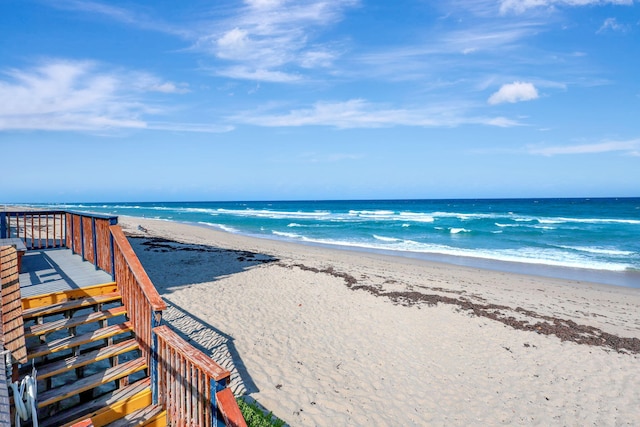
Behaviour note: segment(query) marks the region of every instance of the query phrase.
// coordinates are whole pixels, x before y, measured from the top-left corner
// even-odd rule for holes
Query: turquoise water
[[[460,264],[586,280],[636,287],[640,287],[640,198],[601,199],[520,199],[484,200],[316,201],[226,202],[117,203],[45,205],[51,207],[197,223],[234,233],[313,244],[347,247],[358,250],[377,251],[403,256],[440,260]]]

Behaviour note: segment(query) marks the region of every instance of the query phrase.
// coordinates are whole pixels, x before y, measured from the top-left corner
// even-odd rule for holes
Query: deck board
[[[19,276],[22,297],[34,296],[54,292],[72,290],[112,281],[111,275],[101,270],[96,269],[94,265],[87,261],[83,261],[81,255],[73,254],[70,249],[58,248],[54,249],[39,249],[27,251],[22,260],[22,272]]]

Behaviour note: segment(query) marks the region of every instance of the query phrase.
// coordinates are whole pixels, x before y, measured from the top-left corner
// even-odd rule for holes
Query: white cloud
[[[640,139],[634,139],[625,141],[606,141],[598,143],[561,146],[539,147],[530,147],[528,151],[532,154],[547,156],[579,154],[598,154],[612,152],[622,152],[628,155],[637,156],[640,152]]]
[[[618,23],[616,19],[617,18],[607,18],[597,32],[599,34],[608,31],[625,31],[626,27],[623,25]]]
[[[152,128],[144,117],[164,112],[144,97],[151,92],[180,93],[187,89],[171,82],[167,82],[147,73],[109,70],[100,70],[99,64],[88,61],[67,61],[58,59],[48,61],[28,70],[11,69],[4,72],[7,78],[0,80],[0,97],[3,101],[0,105],[0,130],[41,130],[100,131],[112,129],[148,129]],[[200,132],[204,127],[196,125],[191,125]],[[176,125],[188,130],[189,125]]]
[[[538,91],[532,83],[522,82],[515,82],[510,84],[505,84],[496,92],[489,97],[488,102],[489,104],[494,105],[504,103],[513,103],[532,100],[539,98]]]
[[[258,68],[256,69],[244,66],[236,66],[233,67],[217,69],[216,72],[218,75],[235,79],[251,80],[255,81],[279,83],[293,83],[301,80],[301,76],[278,71],[273,71],[266,69]]]
[[[522,13],[530,9],[545,7],[560,6],[584,6],[605,5],[609,4],[616,5],[633,5],[634,1],[632,0],[500,0],[500,12],[503,14],[510,12],[518,13]]]
[[[319,44],[314,40],[318,29],[332,25],[342,19],[343,11],[358,4],[358,0],[337,0],[329,2],[322,0],[246,0],[244,8],[225,22],[215,22],[210,25],[216,29],[207,28],[198,39],[194,48],[213,54],[219,59],[234,64],[214,70],[220,75],[241,79],[287,82],[298,80],[282,76],[295,76],[290,69],[295,68],[321,68],[331,67],[335,58],[341,54],[329,45]]]
[[[368,102],[362,99],[354,99],[342,102],[318,102],[309,108],[296,109],[281,113],[266,114],[262,111],[245,113],[229,118],[235,122],[270,127],[329,126],[343,129],[350,128],[374,128],[400,126],[438,127],[452,127],[467,124],[477,124],[504,127],[515,126],[519,123],[500,117],[479,117],[467,115],[463,109],[452,105],[437,105],[427,108],[417,109],[395,108]]]

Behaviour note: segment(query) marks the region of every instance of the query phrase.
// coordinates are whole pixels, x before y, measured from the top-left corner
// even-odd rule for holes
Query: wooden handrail
[[[168,419],[177,421],[177,425],[195,425],[205,427],[218,425],[218,411],[227,426],[240,427],[246,427],[246,423],[234,398],[228,387],[230,372],[219,365],[200,351],[188,343],[166,325],[162,325],[153,329],[157,342],[158,384],[158,401],[167,411]]]
[[[28,249],[43,249],[61,247],[66,246],[66,229],[65,212],[61,211],[21,211],[17,212],[0,212],[0,238],[19,238],[23,240]]]
[[[185,359],[197,366],[207,376],[216,381],[221,381],[230,377],[230,372],[219,365],[209,357],[188,343],[166,325],[162,325],[153,329],[154,333],[158,336],[158,339],[163,341],[175,348]]]
[[[111,225],[110,231],[114,241],[114,246],[118,248],[126,260],[131,271],[150,306],[152,311],[161,311],[166,309],[166,303],[162,299],[152,283],[121,228],[117,225]]]

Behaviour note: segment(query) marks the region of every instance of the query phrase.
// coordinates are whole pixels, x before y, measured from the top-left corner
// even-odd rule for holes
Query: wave
[[[595,254],[601,255],[620,256],[626,256],[635,255],[635,252],[631,251],[627,251],[608,248],[600,247],[595,247],[573,246],[567,246],[561,245],[557,247],[566,249]]]
[[[404,212],[399,213],[399,219],[403,221],[408,221],[428,223],[433,223],[435,220],[434,216],[429,214],[424,213]]]
[[[330,217],[333,213],[326,211],[315,211],[311,212],[295,211],[283,211],[261,210],[252,209],[234,210],[220,208],[215,211],[220,214],[222,214],[246,217],[251,217],[275,219],[325,219]]]
[[[281,232],[273,230],[272,229],[271,233],[278,236],[294,239],[299,239],[303,237],[303,236],[293,233]]]
[[[377,240],[389,242],[400,242],[403,240],[397,238],[387,237],[376,235],[374,233],[373,237]]]
[[[450,228],[450,233],[452,234],[467,233],[471,232],[471,230],[463,228]]]
[[[366,250],[380,250],[394,252],[418,253],[482,259],[487,260],[531,264],[562,267],[611,271],[628,271],[636,267],[631,264],[601,261],[595,261],[587,257],[559,250],[526,248],[514,249],[477,249],[457,248],[445,245],[418,242],[413,240],[403,240],[399,239],[386,241],[382,238],[375,241],[355,241],[321,238],[315,238],[288,233],[273,232],[275,234],[290,238],[295,238],[307,243],[334,246],[351,247]]]
[[[222,230],[223,231],[236,234],[240,234],[242,232],[241,231],[233,227],[227,225],[221,224],[217,224],[206,222],[201,221],[197,223],[203,225],[210,227]]]

